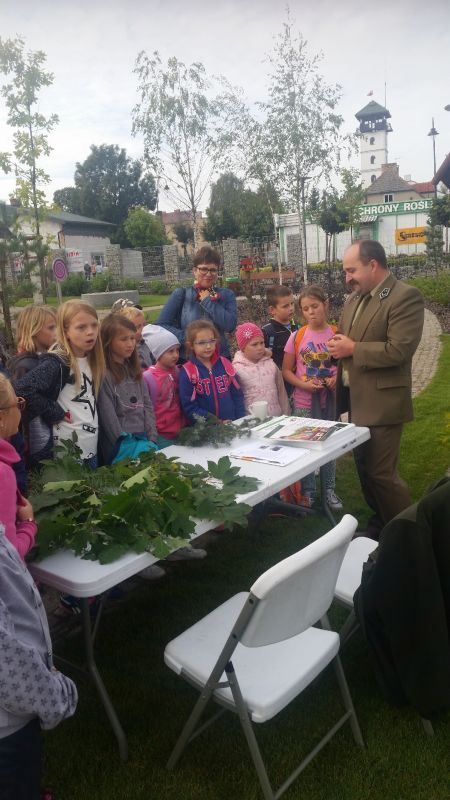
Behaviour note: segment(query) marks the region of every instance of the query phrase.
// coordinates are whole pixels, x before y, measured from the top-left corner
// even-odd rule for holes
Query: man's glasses
[[[215,275],[218,273],[218,269],[214,267],[214,268],[201,267],[197,267],[198,272],[204,275],[208,274]]]
[[[8,410],[8,409],[17,407],[21,413],[25,408],[26,404],[26,400],[25,399],[21,397],[17,397],[15,402],[5,407],[0,408],[0,411]]]
[[[194,345],[197,346],[204,346],[213,345],[215,344],[217,340],[214,338],[213,339],[205,340],[201,340],[194,342]]]

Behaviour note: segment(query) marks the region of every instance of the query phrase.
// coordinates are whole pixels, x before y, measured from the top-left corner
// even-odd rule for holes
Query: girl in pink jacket
[[[180,344],[175,335],[158,326],[153,326],[155,330],[147,335],[146,342],[156,363],[143,372],[143,378],[148,388],[153,405],[158,436],[156,441],[159,449],[170,445],[186,422],[181,406],[178,387],[179,379],[179,368],[177,362],[179,358]]]
[[[6,536],[23,558],[34,544],[37,528],[31,504],[21,494],[17,487],[16,477],[12,466],[20,460],[20,456],[8,440],[12,436],[17,433],[25,401],[21,398],[16,397],[13,387],[4,375],[0,375],[0,521],[4,526]]]
[[[268,413],[271,417],[290,413],[289,402],[281,372],[278,368],[266,349],[262,330],[254,323],[248,322],[237,326],[235,334],[239,348],[232,361],[238,380],[244,394],[246,409],[248,413],[250,405],[256,401],[266,400],[268,404]]]

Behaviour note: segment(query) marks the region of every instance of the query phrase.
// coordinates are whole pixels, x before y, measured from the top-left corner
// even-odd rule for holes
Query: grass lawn
[[[139,294],[139,302],[144,308],[154,306],[164,306],[167,300],[170,295],[163,295],[143,294]]]
[[[97,645],[97,661],[129,740],[130,758],[127,764],[120,763],[114,738],[91,684],[75,675],[81,696],[76,717],[45,735],[45,781],[65,800],[87,797],[96,800],[241,800],[259,800],[261,795],[237,719],[229,713],[189,747],[176,770],[168,774],[164,765],[197,693],[163,665],[164,644],[235,591],[248,589],[252,581],[266,568],[325,532],[328,526],[324,519],[267,518],[261,526],[250,521],[250,528],[215,534],[208,546],[208,558],[202,562],[170,564],[165,578],[153,584],[143,583],[124,600],[112,605],[101,624]],[[354,746],[348,725],[341,730],[286,793],[286,800],[449,800],[450,721],[448,717],[435,724],[436,737],[426,738],[418,716],[409,709],[388,707],[379,692],[363,638],[357,632],[343,652],[343,661],[367,746],[365,751]],[[341,711],[332,672],[328,672],[273,721],[256,729],[272,782],[276,787]],[[449,406],[450,336],[444,336],[439,371],[428,388],[415,400],[416,422],[406,426],[402,442],[401,471],[407,480],[416,499],[430,482],[442,475],[450,463],[450,450],[443,433],[444,418]],[[339,460],[336,491],[344,498],[345,508],[363,520],[367,512],[361,497],[351,456]],[[80,636],[65,641],[64,656],[69,657],[81,652]],[[331,621],[340,626],[344,612],[332,608]]]

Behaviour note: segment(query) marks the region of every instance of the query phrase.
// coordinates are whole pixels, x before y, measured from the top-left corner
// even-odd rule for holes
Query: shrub
[[[164,281],[160,280],[154,280],[156,281],[151,281],[147,284],[145,289],[146,293],[160,295],[158,294],[164,295],[169,293],[170,291],[169,285]]]
[[[17,300],[21,298],[33,298],[33,285],[31,280],[20,280],[14,288],[11,293],[13,295],[13,299]]]
[[[136,279],[126,278],[122,281],[122,284],[120,288],[127,290],[137,290],[138,288],[139,283]]]
[[[90,291],[95,292],[102,292],[106,291],[110,288],[111,280],[111,276],[109,272],[105,271],[92,277],[90,283]]]
[[[90,283],[85,278],[84,273],[77,272],[69,274],[68,278],[62,282],[61,288],[62,288],[62,296],[80,296],[83,292],[88,292]]]
[[[437,278],[427,277],[419,277],[408,280],[407,282],[419,289],[427,300],[441,304],[445,306],[450,306],[450,270],[443,270]]]

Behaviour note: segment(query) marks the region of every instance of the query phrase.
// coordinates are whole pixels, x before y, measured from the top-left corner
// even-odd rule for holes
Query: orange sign
[[[395,245],[412,245],[420,243],[426,243],[426,227],[414,227],[410,228],[395,229]]]

